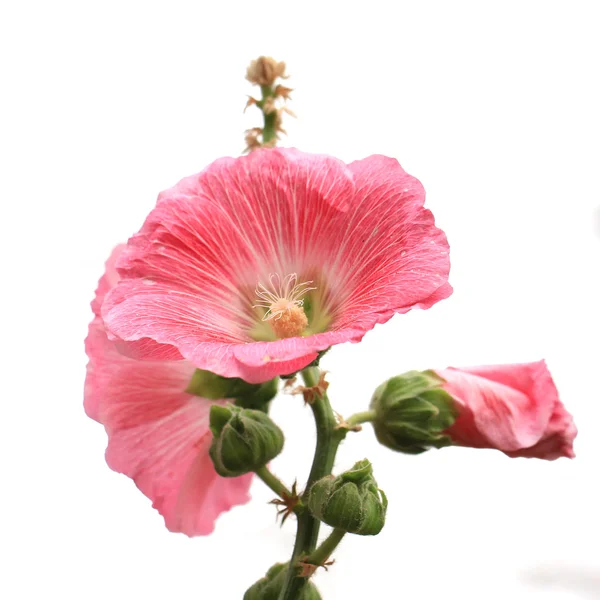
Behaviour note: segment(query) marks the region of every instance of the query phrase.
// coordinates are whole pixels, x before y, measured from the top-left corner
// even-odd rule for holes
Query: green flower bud
[[[366,459],[356,463],[352,469],[338,476],[330,475],[316,482],[310,490],[308,505],[309,509],[314,516],[332,527],[360,535],[377,535],[384,526],[387,507],[387,499],[382,490],[378,489],[377,484],[374,478],[371,463]]]
[[[224,477],[234,477],[255,471],[266,464],[281,452],[284,442],[284,435],[280,428],[262,411],[241,408],[233,405],[222,405],[216,404],[211,407],[210,416],[210,428],[213,434],[213,441],[209,452],[217,473]]]
[[[261,384],[251,384],[239,378],[226,378],[204,370],[196,369],[186,390],[187,393],[209,399],[235,399],[236,405],[248,408],[266,411],[266,404],[277,395],[277,378],[273,379]]]
[[[243,600],[278,600],[279,596],[284,584],[289,563],[278,563],[269,569],[266,575],[249,588],[244,595]],[[321,600],[321,596],[312,582],[308,581],[304,586],[298,596],[298,600]]]
[[[376,389],[370,404],[376,415],[373,425],[377,439],[383,445],[397,451],[412,454],[418,454],[432,447],[440,448],[451,444],[451,438],[443,433],[454,423],[458,414],[453,399],[442,387],[444,380],[432,371],[410,371],[399,376],[391,378]]]

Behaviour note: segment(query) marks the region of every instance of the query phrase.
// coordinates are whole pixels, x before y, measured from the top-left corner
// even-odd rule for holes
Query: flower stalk
[[[314,552],[307,557],[302,561],[308,564],[317,566],[324,566],[330,557],[342,540],[346,533],[343,529],[334,528],[331,533],[318,547]]]
[[[339,445],[346,435],[347,430],[339,428],[334,412],[331,406],[326,391],[318,387],[322,375],[317,367],[310,367],[301,372],[306,388],[319,390],[310,406],[315,420],[317,439],[314,457],[311,469],[302,498],[303,503],[307,505],[310,488],[318,480],[331,473]],[[298,518],[296,540],[285,583],[278,600],[294,600],[300,593],[308,581],[308,577],[302,577],[302,567],[298,564],[303,557],[309,556],[315,552],[320,528],[320,521],[311,515],[309,511],[304,511]]]
[[[261,101],[257,104],[262,111],[264,116],[264,123],[262,135],[262,139],[263,145],[267,146],[274,145],[277,139],[277,121],[278,113],[274,108],[270,110],[264,108],[269,107],[275,98],[274,89],[270,86],[265,85],[261,87]]]
[[[292,492],[265,466],[263,466],[255,471],[256,475],[281,499],[292,496]]]
[[[254,105],[262,111],[264,123],[263,127],[255,127],[246,131],[246,153],[262,147],[274,147],[277,142],[279,133],[286,133],[282,126],[282,113],[286,112],[293,116],[292,112],[285,105],[281,106],[280,101],[287,101],[292,90],[280,84],[275,85],[279,78],[286,79],[285,62],[279,62],[270,57],[262,56],[252,61],[247,70],[246,79],[255,85],[259,86],[261,91],[261,99],[250,96],[245,108]]]
[[[345,425],[350,428],[356,427],[358,425],[368,422],[372,422],[376,417],[376,411],[372,410],[356,413],[350,417],[345,421]]]

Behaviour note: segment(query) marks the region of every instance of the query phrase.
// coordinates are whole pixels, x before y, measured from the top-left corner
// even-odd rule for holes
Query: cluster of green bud
[[[289,563],[279,563],[270,568],[266,575],[249,588],[244,595],[243,600],[278,600],[285,581]],[[309,580],[302,588],[302,590],[297,597],[297,600],[321,600],[321,596],[315,586]]]
[[[375,411],[373,425],[377,439],[383,445],[397,451],[412,454],[418,454],[432,447],[440,448],[452,444],[451,438],[444,433],[454,422],[458,414],[452,397],[442,387],[444,380],[433,371],[410,371],[399,376],[391,378],[376,389],[371,402],[371,409]]]
[[[272,421],[266,413],[259,410],[245,409],[231,404],[225,405],[216,404],[211,407],[210,416],[210,428],[213,434],[213,440],[209,452],[217,473],[224,477],[234,477],[255,471],[264,466],[281,452],[284,444],[284,435],[280,428]]]
[[[196,369],[186,390],[187,393],[212,400],[223,399],[235,399],[236,405],[248,408],[266,411],[266,405],[277,395],[278,382],[276,378],[260,384],[251,384],[239,378],[226,378],[204,370]]]
[[[330,475],[316,482],[310,490],[308,505],[312,514],[323,522],[332,527],[351,533],[362,535],[377,535],[384,526],[387,507],[387,499],[383,491],[378,488],[374,477],[371,463],[366,459],[356,463],[353,468],[337,476]]]

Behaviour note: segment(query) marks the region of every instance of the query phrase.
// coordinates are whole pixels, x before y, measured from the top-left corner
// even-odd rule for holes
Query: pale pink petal
[[[126,247],[126,244],[120,244],[114,248],[109,257],[105,263],[105,271],[103,275],[99,280],[94,299],[92,301],[91,305],[94,315],[100,316],[101,312],[101,306],[107,293],[115,286],[119,279],[118,273],[116,269],[116,263],[118,258]]]
[[[184,358],[176,347],[168,344],[161,344],[150,338],[144,337],[134,341],[126,342],[113,336],[109,337],[114,344],[116,349],[122,354],[131,358],[160,361],[161,360],[173,360],[178,361]]]
[[[217,475],[207,454],[212,437],[208,425],[208,415],[212,402],[185,393],[195,368],[187,361],[140,361],[123,355],[106,335],[101,317],[96,316],[90,326],[85,348],[90,358],[86,379],[84,407],[88,415],[104,424],[109,437],[107,459],[111,467],[130,476],[164,517],[168,528],[192,536],[210,533],[219,514],[233,506],[247,501],[251,477],[224,479]],[[99,284],[95,307],[101,306],[103,296],[119,278],[113,266],[120,248],[116,250],[107,264],[107,271]],[[136,342],[141,349],[145,343],[152,353],[167,352],[172,346],[160,346],[153,340],[142,338]]]
[[[430,296],[420,301],[413,306],[413,308],[426,309],[431,308],[435,304],[440,301],[446,299],[452,295],[453,289],[451,285],[447,282],[440,287]],[[407,310],[399,310],[398,313],[407,312]]]
[[[508,456],[519,457],[540,457],[551,460],[564,456],[571,458],[575,458],[575,454],[573,448],[573,443],[578,433],[572,417],[560,402],[556,406],[543,435],[537,443],[533,446],[512,452],[507,452]]]
[[[99,409],[102,396],[101,388],[97,380],[97,374],[92,357],[100,355],[104,352],[104,342],[106,338],[102,321],[100,317],[95,317],[89,327],[88,334],[85,340],[85,348],[86,354],[90,357],[86,369],[86,377],[84,387],[84,409],[88,417],[100,422],[99,413]]]
[[[108,339],[96,319],[88,337],[90,345],[89,349],[90,363],[88,379],[86,383],[86,398],[93,395],[96,399],[97,417],[105,426],[109,434],[113,431],[125,427],[131,427],[164,417],[188,404],[194,397],[184,393],[192,377],[194,366],[186,361],[139,361],[123,356]]]
[[[444,387],[456,400],[460,414],[448,433],[457,444],[474,447],[499,449],[511,456],[533,456],[551,460],[560,456],[573,456],[572,445],[576,430],[571,417],[565,410],[559,398],[557,390],[544,361],[533,363],[476,367],[459,369],[451,368],[436,371],[445,381]]]
[[[112,431],[106,455],[110,467],[131,477],[143,493],[153,500],[153,505],[164,517],[167,528],[171,531],[184,533],[189,536],[210,534],[213,530],[215,519],[223,512],[238,504],[243,504],[249,500],[248,492],[252,475],[228,479],[218,476],[208,455],[208,451],[212,438],[208,425],[208,411],[210,404],[206,401],[199,400],[186,403],[175,411],[146,423]]]
[[[97,382],[97,375],[92,357],[102,355],[105,350],[105,328],[100,316],[102,303],[106,295],[117,282],[119,277],[115,267],[116,260],[126,246],[122,244],[114,248],[105,265],[105,271],[98,283],[94,298],[90,304],[95,317],[89,327],[88,335],[85,341],[85,347],[86,353],[90,359],[87,366],[87,371],[84,389],[84,410],[89,417],[98,421],[99,417],[98,413],[101,396],[98,392],[99,386]]]
[[[527,395],[503,384],[493,383],[484,378],[463,373],[459,370],[447,369],[437,373],[448,382],[443,386],[457,401],[464,411],[450,430],[452,438],[460,442],[463,430],[461,419],[471,418],[476,431],[474,439],[470,437],[467,444],[482,447],[490,446],[509,451],[515,450],[535,444],[539,438],[541,428],[545,427],[546,423],[539,424],[535,413],[529,409],[531,402]]]
[[[148,359],[163,360],[180,360],[183,358],[176,347],[165,345],[160,345],[150,338],[142,338],[133,342],[125,344],[116,339],[115,341],[119,350],[129,356],[136,358],[140,355]],[[100,279],[91,306],[94,313],[97,317],[101,317],[101,310],[104,299],[108,292],[115,287],[120,278],[116,268],[117,260],[126,248],[126,244],[122,244],[115,247],[105,264],[105,271],[103,275]],[[98,327],[103,328],[103,322],[99,320]]]

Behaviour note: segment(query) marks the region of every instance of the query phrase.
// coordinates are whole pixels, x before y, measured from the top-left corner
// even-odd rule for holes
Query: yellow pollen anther
[[[298,284],[296,272],[288,275],[281,281],[279,275],[273,273],[269,277],[269,289],[259,282],[256,288],[256,294],[260,302],[253,306],[267,309],[263,317],[263,321],[269,321],[273,330],[277,337],[284,338],[299,336],[304,331],[308,324],[308,320],[303,308],[303,301],[301,297],[309,291],[317,288],[309,286],[313,281],[302,282]]]
[[[301,306],[292,305],[285,310],[280,316],[279,318],[275,318],[270,321],[271,326],[276,335],[281,339],[298,336],[304,331],[308,324],[308,320]]]

